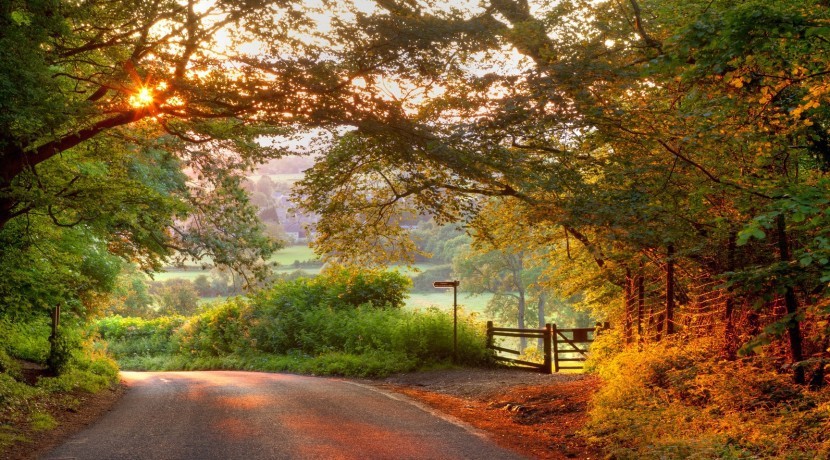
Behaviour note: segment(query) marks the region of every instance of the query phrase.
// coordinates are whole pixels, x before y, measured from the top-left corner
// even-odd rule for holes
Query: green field
[[[410,293],[406,302],[406,306],[413,309],[434,306],[444,309],[452,309],[453,297],[451,289],[444,291],[436,289],[436,292],[432,293],[414,292]],[[492,298],[492,294],[485,294],[474,296],[469,296],[465,294],[458,294],[458,305],[467,311],[475,312],[483,314],[488,301]]]
[[[275,272],[279,274],[286,274],[298,270],[292,265],[296,261],[305,261],[317,259],[317,256],[310,247],[302,245],[292,245],[284,248],[275,253],[269,261],[278,263]],[[184,268],[174,267],[167,267],[165,271],[154,274],[154,279],[158,281],[166,281],[172,279],[186,279],[192,281],[202,274],[211,277],[210,270],[201,270],[199,265],[195,263],[187,263]],[[436,266],[428,263],[420,263],[409,266],[394,266],[390,268],[397,270],[406,275],[413,275]],[[310,275],[316,275],[320,273],[321,267],[306,267],[298,269]],[[206,263],[211,262],[207,258]]]
[[[292,265],[295,261],[305,261],[315,259],[316,255],[310,247],[299,245],[293,245],[284,248],[277,252],[270,260],[279,264],[274,271],[278,274],[287,274],[299,270],[311,275],[316,275],[320,273],[321,267],[295,269]],[[411,292],[405,306],[414,309],[421,309],[434,306],[444,309],[451,309],[453,300],[451,291],[437,290],[433,292]],[[166,271],[154,274],[154,279],[158,281],[165,281],[173,279],[184,279],[192,281],[201,275],[212,277],[210,270],[202,270],[195,266],[189,266],[185,268],[170,267]],[[485,308],[492,295],[488,294],[473,296],[459,293],[458,304],[465,310],[483,314]],[[399,271],[403,274],[411,276],[436,266],[425,262],[408,266],[394,266],[389,268]],[[216,298],[202,299],[203,303]]]
[[[199,270],[194,268],[190,269],[184,269],[168,268],[167,271],[154,273],[153,276],[153,280],[163,282],[174,279],[183,279],[193,281],[201,275],[204,275],[211,279],[211,274],[209,270]]]
[[[296,261],[304,261],[317,259],[316,255],[310,247],[302,245],[291,245],[293,246],[288,246],[280,250],[271,257],[270,261],[275,262],[284,267],[288,267]]]

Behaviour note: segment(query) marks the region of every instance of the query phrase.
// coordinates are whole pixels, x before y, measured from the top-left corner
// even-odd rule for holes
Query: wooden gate
[[[590,328],[574,328],[560,329],[554,324],[546,324],[544,329],[532,329],[500,328],[494,327],[492,321],[487,321],[487,347],[494,350],[517,355],[521,355],[519,351],[494,345],[494,337],[526,338],[533,339],[543,338],[544,348],[544,363],[537,363],[513,358],[509,358],[497,355],[495,359],[546,373],[557,372],[561,369],[581,369],[583,365],[575,366],[569,363],[584,362],[587,358],[588,348],[600,330],[609,328],[609,323]]]

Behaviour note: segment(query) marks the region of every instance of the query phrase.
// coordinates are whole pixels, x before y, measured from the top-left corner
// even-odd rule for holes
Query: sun
[[[130,95],[129,101],[130,105],[134,107],[139,108],[148,106],[154,102],[154,95],[151,89],[147,86],[143,86],[138,89],[138,91],[131,96]]]

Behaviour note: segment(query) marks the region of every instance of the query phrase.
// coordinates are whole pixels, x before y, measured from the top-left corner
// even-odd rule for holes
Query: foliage
[[[433,286],[433,282],[441,280],[452,280],[454,274],[452,265],[440,265],[438,266],[430,267],[412,276],[412,292],[435,292],[435,288]]]
[[[605,382],[591,405],[587,434],[619,458],[687,458],[691,456],[718,458],[822,458],[830,453],[830,441],[824,428],[830,419],[830,395],[827,391],[813,392],[794,384],[786,374],[770,370],[770,366],[753,360],[726,361],[712,358],[707,351],[709,345],[700,341],[676,341],[646,346],[642,352],[630,350],[614,354],[612,358],[603,357],[597,371]]]
[[[49,348],[48,337],[50,333],[50,327],[47,318],[36,318],[30,321],[11,321],[7,318],[0,318],[0,334],[4,339],[2,347],[9,355],[17,358],[43,364],[45,363],[49,352]]]
[[[152,291],[159,301],[159,313],[163,315],[182,315],[186,316],[195,313],[198,308],[199,295],[194,286],[194,283],[188,280],[176,279],[171,279],[162,283],[154,285]]]
[[[282,370],[353,375],[381,375],[453,359],[452,314],[435,309],[420,312],[400,309],[409,280],[396,272],[364,271],[340,267],[325,272],[317,278],[280,282],[249,300],[232,299],[191,317],[163,317],[150,320],[115,317],[100,319],[95,329],[124,368],[155,369],[252,368],[262,370]],[[459,315],[459,363],[481,364],[489,362],[489,353],[485,347],[485,326],[470,315]]]
[[[456,225],[451,224],[441,225],[437,223],[433,218],[429,220],[418,224],[417,228],[411,230],[410,235],[417,247],[419,254],[416,254],[416,261],[428,260],[437,264],[450,264],[460,251],[467,247],[471,240],[470,236],[464,232]],[[421,255],[422,254],[428,255],[428,257]]]
[[[596,317],[628,329],[625,338],[632,337],[631,304],[633,281],[646,279],[656,298],[666,296],[669,287],[657,288],[670,260],[679,275],[673,282],[675,306],[655,306],[651,323],[636,333],[656,339],[698,320],[689,294],[705,288],[724,299],[716,305],[726,322],[700,333],[719,336],[710,353],[731,355],[764,330],[763,340],[777,343],[775,354],[788,357],[795,381],[804,383],[806,366],[823,385],[828,356],[826,256],[828,144],[828,9],[826,2],[794,0],[619,2],[564,1],[536,7],[523,0],[492,0],[476,8],[445,8],[437,2],[382,2],[382,14],[358,14],[359,32],[346,21],[331,30],[350,60],[375,64],[362,77],[366,92],[381,100],[390,80],[403,89],[396,118],[342,132],[307,173],[295,193],[302,207],[321,216],[317,246],[339,258],[378,263],[420,249],[400,224],[411,215],[427,215],[497,234],[496,242],[505,247],[512,236],[523,241],[504,253],[544,254],[554,260],[541,283],[556,287],[568,275],[567,284],[585,291],[562,293],[595,312]],[[478,245],[492,242],[485,231],[474,234]]]
[[[138,271],[134,265],[130,264],[125,264],[122,268],[111,296],[110,303],[107,308],[106,313],[110,315],[145,317],[152,317],[157,311],[153,308],[154,300],[149,289],[146,276]]]
[[[69,393],[81,391],[86,392],[97,392],[110,387],[118,382],[118,368],[114,361],[99,351],[93,350],[91,341],[82,338],[77,329],[69,330],[68,324],[62,336],[80,344],[63,348],[59,356],[62,361],[59,375],[45,375],[40,377],[34,386],[23,380],[20,360],[36,359],[41,363],[46,362],[49,348],[48,338],[49,328],[40,320],[33,323],[15,322],[0,319],[0,331],[4,339],[0,344],[0,418],[3,428],[0,434],[0,455],[7,453],[8,446],[16,442],[27,441],[24,435],[26,428],[36,431],[53,429],[56,424],[55,417],[59,411],[74,410]]]
[[[133,318],[124,318],[117,316],[112,316],[97,320],[94,324],[94,331],[108,343],[108,351],[115,356],[145,355],[167,353],[173,353],[179,349],[174,334],[185,322],[184,317],[176,316],[170,316],[151,319]]]
[[[49,337],[50,345],[50,351],[46,361],[47,366],[53,371],[58,374],[64,374],[70,367],[71,362],[78,352],[82,339],[77,328],[61,326],[57,328],[55,337]]]

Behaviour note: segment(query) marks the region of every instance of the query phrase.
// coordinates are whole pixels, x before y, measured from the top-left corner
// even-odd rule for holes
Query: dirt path
[[[402,393],[487,432],[496,443],[533,458],[546,459],[596,459],[605,457],[601,450],[588,444],[579,432],[586,422],[588,401],[599,386],[599,379],[576,374],[561,374],[547,375],[507,369],[451,369],[400,375],[373,384]]]

